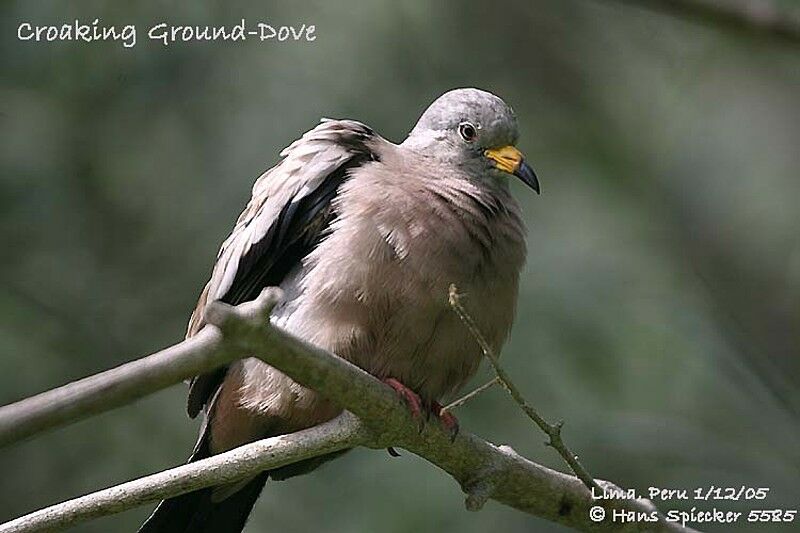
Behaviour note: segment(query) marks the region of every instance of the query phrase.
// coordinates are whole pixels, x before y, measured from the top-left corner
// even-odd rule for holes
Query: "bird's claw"
[[[438,418],[441,423],[449,433],[451,442],[454,442],[460,430],[459,423],[456,417],[449,411],[444,409],[439,403],[434,401],[431,405],[431,412]]]
[[[400,395],[399,396],[405,401],[408,406],[413,418],[419,422],[419,431],[421,432],[424,426],[424,421],[422,403],[421,398],[412,390],[395,378],[387,378],[382,380]]]
[[[419,422],[419,432],[423,432],[425,420],[430,418],[431,415],[435,416],[449,433],[451,442],[454,442],[459,432],[459,424],[457,419],[450,411],[444,410],[442,406],[436,401],[432,402],[429,409],[423,408],[423,403],[419,395],[395,378],[387,378],[382,380],[393,389],[405,402],[408,406],[413,418]]]

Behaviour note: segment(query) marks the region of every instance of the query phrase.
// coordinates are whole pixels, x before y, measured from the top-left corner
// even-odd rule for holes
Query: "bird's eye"
[[[461,137],[467,142],[473,142],[477,137],[477,131],[476,127],[472,124],[468,122],[464,122],[459,125],[458,130]]]

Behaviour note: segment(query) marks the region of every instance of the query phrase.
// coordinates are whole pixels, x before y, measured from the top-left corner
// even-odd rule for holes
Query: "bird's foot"
[[[450,435],[451,441],[454,441],[459,432],[459,424],[457,419],[450,411],[444,410],[442,406],[436,401],[431,402],[430,408],[425,408],[423,402],[418,394],[398,380],[394,378],[386,378],[382,381],[390,386],[405,401],[408,406],[413,418],[419,422],[420,433],[424,426],[424,421],[432,415],[436,417]],[[390,454],[395,456],[396,452],[392,453],[390,449]]]
[[[431,413],[435,415],[438,418],[440,422],[450,434],[451,442],[454,441],[459,432],[459,423],[456,417],[449,411],[444,409],[439,403],[434,401],[431,405]]]
[[[419,395],[395,378],[386,378],[382,381],[390,386],[405,401],[408,406],[413,418],[419,422],[421,431],[424,424],[422,401]]]

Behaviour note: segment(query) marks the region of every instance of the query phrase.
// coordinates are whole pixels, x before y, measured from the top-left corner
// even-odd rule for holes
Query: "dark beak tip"
[[[519,178],[539,195],[541,194],[540,185],[536,174],[532,168],[524,159],[520,164],[518,169],[513,173]]]

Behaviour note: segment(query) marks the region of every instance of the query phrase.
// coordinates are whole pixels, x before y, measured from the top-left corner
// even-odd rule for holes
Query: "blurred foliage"
[[[796,507],[800,497],[800,110],[800,54],[791,49],[615,3],[580,1],[494,2],[334,2],[278,3],[178,2],[7,2],[0,5],[0,125],[0,234],[4,251],[0,269],[0,404],[133,359],[181,339],[189,312],[208,275],[216,252],[246,200],[254,177],[275,162],[280,149],[325,116],[356,118],[399,142],[431,99],[454,86],[475,86],[494,91],[515,106],[522,127],[521,147],[538,171],[544,189],[540,198],[514,184],[527,216],[530,250],[515,330],[504,352],[504,361],[532,402],[551,418],[566,419],[565,437],[593,474],[631,487],[768,486],[773,490],[763,508]],[[559,531],[563,529],[492,503],[478,514],[464,512],[460,490],[449,478],[409,453],[395,460],[380,452],[358,450],[309,476],[267,486],[247,531],[431,532],[436,531]],[[197,426],[183,415],[184,389],[176,386],[147,400],[0,451],[0,520],[182,462],[190,450]],[[240,19],[318,26],[314,43],[189,43],[164,47],[143,38],[147,27],[162,21],[183,24],[234,24]],[[459,410],[463,427],[556,468],[564,468],[538,432],[499,390],[492,390]],[[117,43],[29,43],[16,40],[18,23],[68,23],[75,19],[139,26],[139,44],[130,50]],[[79,532],[132,531],[150,510],[143,508],[77,528]],[[754,503],[717,502],[717,508],[750,509]]]

